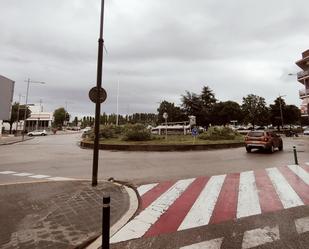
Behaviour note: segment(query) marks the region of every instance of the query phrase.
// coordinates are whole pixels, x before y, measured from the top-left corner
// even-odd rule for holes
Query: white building
[[[50,129],[52,124],[53,117],[53,113],[49,112],[45,112],[43,111],[43,107],[40,103],[40,105],[30,105],[29,108],[31,112],[31,113],[30,117],[26,119],[26,128],[25,128],[27,131],[38,130]]]

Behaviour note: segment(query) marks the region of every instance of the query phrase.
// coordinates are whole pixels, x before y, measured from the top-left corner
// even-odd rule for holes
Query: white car
[[[46,136],[47,134],[48,133],[44,130],[33,130],[35,131],[28,132],[27,135],[30,136]]]
[[[303,134],[305,135],[309,135],[309,129],[305,129],[307,130],[304,130]]]

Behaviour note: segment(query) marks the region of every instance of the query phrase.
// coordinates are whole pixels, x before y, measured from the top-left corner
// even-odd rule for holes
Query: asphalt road
[[[240,172],[252,169],[275,167],[293,163],[292,145],[297,145],[298,151],[299,162],[308,161],[309,139],[305,138],[289,138],[284,140],[284,151],[271,154],[255,152],[249,154],[242,148],[207,151],[181,152],[130,152],[100,151],[99,170],[99,179],[107,179],[111,177],[123,181],[128,181],[135,184],[148,183],[172,179],[180,179],[205,175],[213,175],[225,173]],[[21,143],[10,145],[0,147],[0,171],[14,171],[19,173],[24,172],[45,175],[49,175],[55,177],[66,177],[83,179],[87,179],[91,178],[92,172],[92,150],[82,149],[77,145],[80,139],[80,134],[71,134],[69,135],[61,135],[41,137],[37,137],[32,140]],[[33,180],[25,177],[17,177],[10,175],[0,175],[0,183],[23,182]]]
[[[182,179],[192,177],[240,172],[247,170],[283,166],[294,162],[292,146],[296,144],[298,152],[298,158],[300,162],[305,162],[309,161],[309,137],[303,138],[284,138],[284,151],[271,154],[260,152],[246,153],[244,148],[240,148],[206,151],[172,152],[130,152],[108,151],[100,151],[99,168],[99,179],[107,179],[111,177],[118,180],[127,181],[139,185],[139,184],[156,182],[168,180]],[[66,177],[82,179],[90,179],[92,174],[92,150],[86,149],[81,149],[78,145],[80,138],[80,134],[71,134],[69,135],[52,135],[44,137],[37,137],[31,140],[11,145],[6,145],[0,146],[0,171],[12,171],[20,173],[24,172],[33,174],[46,175],[53,177]],[[9,175],[0,175],[0,183],[5,183],[24,182],[43,179],[39,178],[33,178]]]

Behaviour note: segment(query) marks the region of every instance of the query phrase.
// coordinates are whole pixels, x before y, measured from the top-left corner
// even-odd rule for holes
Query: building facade
[[[298,60],[296,63],[297,67],[298,66],[303,70],[297,73],[297,79],[302,85],[303,83],[304,89],[299,90],[299,94],[301,101],[302,99],[301,110],[301,115],[304,117],[308,117],[309,111],[309,49],[302,53],[302,59]]]

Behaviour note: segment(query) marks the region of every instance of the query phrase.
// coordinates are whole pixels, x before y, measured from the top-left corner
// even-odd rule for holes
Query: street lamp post
[[[45,84],[45,82],[37,81],[33,81],[29,79],[31,78],[29,78],[24,82],[27,82],[26,100],[25,106],[24,117],[23,129],[22,136],[22,141],[24,141],[24,136],[26,123],[26,119],[27,109],[28,101],[29,91],[30,83],[39,84]]]
[[[280,93],[278,98],[279,98],[280,113],[281,117],[282,130],[283,129],[284,129],[283,125],[284,126],[283,116],[282,105],[282,100],[281,102],[282,97],[285,97],[287,95],[280,95]]]

